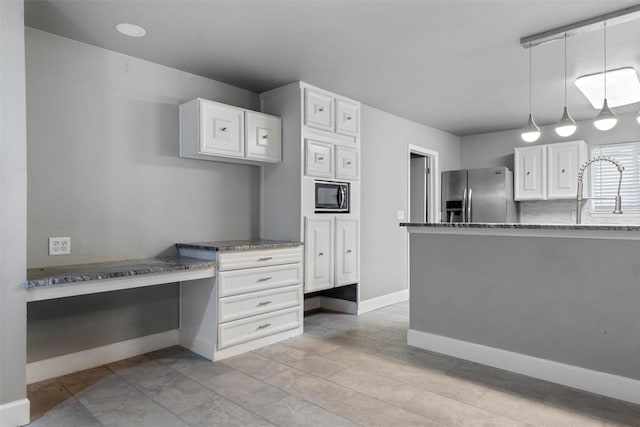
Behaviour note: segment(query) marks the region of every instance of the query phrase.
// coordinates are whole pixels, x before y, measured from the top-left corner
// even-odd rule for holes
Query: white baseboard
[[[358,305],[358,314],[362,314],[371,311],[400,302],[405,301],[409,299],[409,289],[404,289],[406,290],[399,291],[374,298],[369,299],[360,301]]]
[[[64,355],[27,364],[27,384],[99,366],[108,363],[178,344],[178,329],[128,340]]]
[[[0,427],[14,427],[27,425],[30,421],[30,403],[27,398],[15,401],[4,404],[0,404]]]
[[[442,336],[410,329],[408,333],[408,344],[415,347],[444,354],[513,372],[559,384],[633,403],[640,404],[640,380],[624,377],[518,353]]]

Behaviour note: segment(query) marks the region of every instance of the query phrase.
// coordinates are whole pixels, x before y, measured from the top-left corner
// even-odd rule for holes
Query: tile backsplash
[[[527,201],[519,202],[519,220],[521,223],[554,224],[575,224],[576,200],[548,200],[546,201]],[[584,201],[583,207],[582,224],[613,224],[640,225],[640,218],[637,214],[607,215],[592,215],[591,210],[591,203],[588,201]],[[623,212],[624,210],[624,200],[623,202]]]

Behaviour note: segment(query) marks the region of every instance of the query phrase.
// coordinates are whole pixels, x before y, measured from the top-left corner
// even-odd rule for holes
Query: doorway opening
[[[440,212],[439,205],[439,176],[438,153],[418,146],[409,145],[408,162],[408,210],[407,221],[413,223],[440,222],[439,216]]]

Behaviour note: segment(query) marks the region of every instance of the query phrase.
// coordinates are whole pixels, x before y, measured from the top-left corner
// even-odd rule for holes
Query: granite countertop
[[[595,224],[542,224],[520,223],[409,223],[403,222],[399,226],[412,227],[443,228],[487,229],[512,229],[535,230],[579,230],[590,231],[594,230],[617,231],[640,231],[640,226],[636,225]]]
[[[221,252],[234,251],[241,251],[267,249],[294,247],[302,245],[302,243],[297,241],[290,241],[270,240],[258,239],[256,240],[238,240],[216,241],[205,242],[183,243],[177,243],[176,246],[179,249],[195,249]]]
[[[183,257],[164,257],[155,258],[73,265],[27,269],[27,281],[24,287],[29,288],[59,284],[116,278],[156,273],[209,268],[216,265],[215,261],[206,260]]]

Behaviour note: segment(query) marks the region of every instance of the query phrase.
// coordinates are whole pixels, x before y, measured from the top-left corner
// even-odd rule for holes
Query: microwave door
[[[315,207],[317,211],[334,211],[340,207],[340,188],[336,185],[316,183],[316,200]]]

